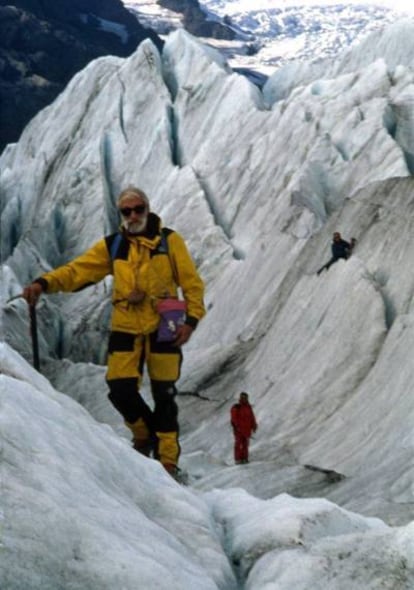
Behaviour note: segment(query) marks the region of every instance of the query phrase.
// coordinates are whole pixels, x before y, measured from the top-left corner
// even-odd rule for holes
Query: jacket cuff
[[[198,323],[198,319],[194,317],[190,316],[187,316],[185,321],[185,325],[186,324],[190,326],[194,329],[196,328]]]
[[[31,282],[36,283],[38,283],[42,288],[44,292],[47,292],[48,286],[48,281],[45,279],[41,277],[37,278]]]

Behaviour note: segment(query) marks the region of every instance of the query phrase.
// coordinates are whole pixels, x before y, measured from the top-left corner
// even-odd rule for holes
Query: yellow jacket
[[[110,250],[117,233],[101,239],[83,254],[72,261],[43,275],[37,280],[47,293],[76,291],[98,282],[108,275],[113,273],[114,279],[112,299],[113,307],[111,330],[139,334],[148,334],[157,328],[160,318],[155,309],[156,302],[165,296],[176,297],[180,286],[187,305],[187,323],[194,327],[205,314],[203,299],[204,286],[181,235],[171,230],[165,230],[168,253],[161,246],[161,221],[155,214],[149,213],[148,230],[145,235],[131,236],[124,234],[114,253]],[[143,300],[137,304],[128,303],[128,298],[134,290],[143,293]]]

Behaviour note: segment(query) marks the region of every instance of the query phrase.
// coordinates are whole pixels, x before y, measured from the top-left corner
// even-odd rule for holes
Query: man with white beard
[[[179,377],[182,358],[181,346],[187,342],[205,312],[203,300],[204,286],[182,237],[175,231],[162,227],[160,218],[150,210],[149,200],[143,190],[130,186],[119,194],[118,207],[122,220],[119,232],[103,238],[83,254],[70,262],[39,277],[24,289],[23,294],[29,305],[35,305],[41,293],[71,292],[98,282],[110,273],[114,276],[112,300],[113,309],[108,350],[107,382],[110,390],[109,399],[122,415],[133,436],[133,447],[149,457],[152,452],[170,474],[177,477],[180,448],[178,440],[178,409],[175,398],[177,392],[175,384]],[[154,405],[152,410],[139,393],[145,364],[149,375]],[[182,290],[184,301],[178,301],[178,287]]]

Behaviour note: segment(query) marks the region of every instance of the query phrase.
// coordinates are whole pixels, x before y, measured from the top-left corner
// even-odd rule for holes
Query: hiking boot
[[[164,468],[174,480],[181,484],[187,485],[188,481],[188,477],[186,473],[182,471],[179,467],[173,464],[167,464],[163,464]]]
[[[170,475],[174,476],[174,475],[178,469],[178,468],[175,464],[169,463],[164,463],[166,464],[162,464],[164,468]]]
[[[148,440],[143,440],[135,438],[133,438],[132,441],[132,445],[133,449],[137,451],[147,457],[150,457],[153,450],[153,445],[151,441],[152,440],[146,439]]]

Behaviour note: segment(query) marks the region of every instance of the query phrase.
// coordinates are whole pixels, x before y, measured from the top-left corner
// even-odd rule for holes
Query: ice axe
[[[32,304],[28,304],[29,309],[30,331],[32,345],[33,363],[33,367],[38,371],[40,371],[39,344],[38,346],[37,318],[36,311],[36,306]],[[23,298],[23,294],[19,294],[11,298],[5,303],[8,303],[19,298]]]
[[[38,343],[37,321],[36,306],[34,305],[29,305],[30,330],[31,336],[32,345],[33,361],[33,365],[36,370],[40,371],[39,344]]]

